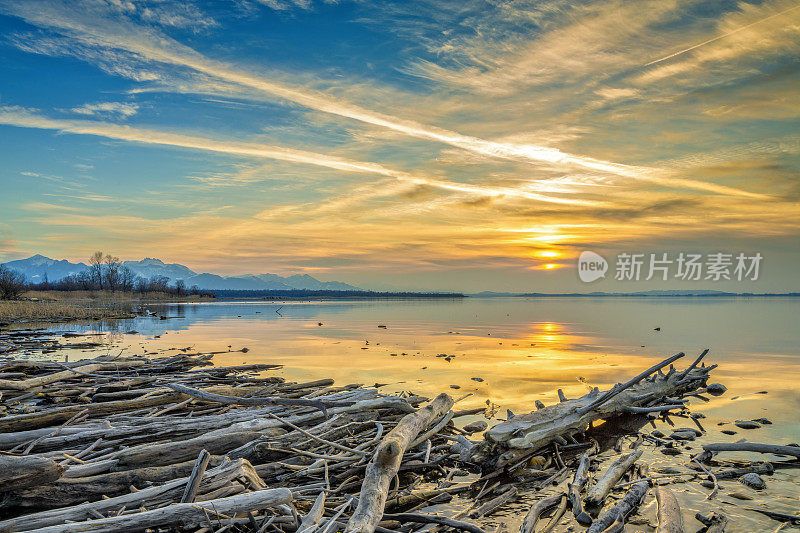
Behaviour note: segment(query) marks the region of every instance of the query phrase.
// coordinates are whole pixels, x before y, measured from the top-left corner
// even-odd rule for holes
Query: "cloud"
[[[127,118],[133,116],[138,112],[139,107],[136,103],[114,102],[101,102],[103,103],[85,104],[78,107],[72,108],[71,112],[79,114],[94,116],[116,116],[122,118]]]
[[[78,134],[93,135],[139,143],[170,146],[224,153],[229,155],[271,159],[319,166],[352,173],[381,175],[391,177],[400,181],[452,191],[488,196],[513,196],[537,201],[581,205],[598,205],[602,202],[553,196],[508,188],[484,187],[421,176],[390,168],[376,163],[350,160],[334,156],[287,148],[256,143],[221,141],[213,139],[91,121],[60,120],[53,119],[16,108],[0,107],[0,124],[42,129],[49,129]]]

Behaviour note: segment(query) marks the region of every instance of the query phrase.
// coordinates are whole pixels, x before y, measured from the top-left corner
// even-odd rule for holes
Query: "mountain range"
[[[210,290],[322,290],[349,291],[362,290],[359,288],[339,281],[321,281],[307,274],[298,274],[285,277],[274,274],[248,274],[236,276],[222,276],[210,273],[197,273],[183,265],[174,263],[170,264],[154,258],[146,258],[140,261],[123,261],[123,265],[142,278],[150,278],[154,276],[165,276],[174,284],[176,280],[183,280],[188,288],[196,285],[199,289]],[[38,283],[47,280],[53,282],[90,269],[86,263],[72,263],[66,260],[55,260],[38,254],[28,258],[7,262],[4,266],[23,274],[29,282]]]

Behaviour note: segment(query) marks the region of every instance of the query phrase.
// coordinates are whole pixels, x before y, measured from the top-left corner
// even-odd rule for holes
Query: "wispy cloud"
[[[78,107],[72,108],[71,112],[83,115],[98,116],[114,116],[122,118],[127,118],[133,116],[138,112],[139,108],[138,104],[127,102],[100,102],[102,103],[85,104]]]
[[[585,205],[600,205],[596,201],[559,197],[507,188],[483,187],[426,177],[392,169],[377,163],[347,160],[339,157],[299,150],[255,143],[224,141],[200,137],[91,121],[57,120],[18,109],[0,107],[0,124],[43,129],[49,129],[78,134],[92,135],[147,144],[163,145],[216,152],[239,156],[273,159],[303,164],[315,165],[347,172],[388,176],[404,182],[427,185],[442,189],[486,196],[512,196],[544,202]]]

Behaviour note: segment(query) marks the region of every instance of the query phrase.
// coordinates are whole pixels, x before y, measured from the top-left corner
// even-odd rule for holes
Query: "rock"
[[[762,490],[766,488],[766,484],[762,477],[755,473],[749,473],[744,475],[739,478],[739,482],[743,484],[756,490]]]
[[[681,450],[680,450],[676,448],[661,448],[660,450],[662,454],[667,455],[674,456],[682,454]]]
[[[743,500],[752,500],[754,499],[750,496],[746,494],[739,492],[735,492],[728,495],[736,499]]]
[[[759,423],[763,425],[771,425],[772,423],[769,419],[765,418],[758,418],[760,419],[755,419],[752,421]]]
[[[483,382],[484,380],[483,378],[477,377],[472,377],[471,380],[478,382]]]
[[[762,426],[757,422],[745,420],[736,420],[735,423],[736,426],[742,429],[758,429]]]
[[[723,385],[718,383],[714,383],[707,385],[706,390],[707,393],[712,395],[717,396],[724,394],[728,389]]]
[[[674,440],[693,440],[696,438],[696,434],[693,432],[679,430],[674,432],[668,437]]]
[[[460,385],[450,385],[450,388],[453,389],[459,389],[461,388]]]
[[[464,426],[463,430],[470,434],[485,431],[488,426],[487,422],[483,420],[477,420],[479,421],[472,422]]]
[[[731,430],[722,430],[721,433],[729,435],[734,435],[738,432]]]
[[[657,438],[662,438],[665,436],[664,433],[658,430],[655,430],[651,432],[650,435]]]

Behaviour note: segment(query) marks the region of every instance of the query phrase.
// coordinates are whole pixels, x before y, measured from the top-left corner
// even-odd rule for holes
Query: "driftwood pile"
[[[292,384],[268,374],[277,365],[212,366],[213,354],[184,354],[160,358],[105,357],[69,363],[0,360],[0,532],[33,531],[41,533],[155,531],[310,533],[457,530],[480,533],[486,517],[507,507],[523,493],[540,495],[525,518],[521,533],[553,531],[568,511],[590,532],[619,531],[659,477],[637,463],[643,445],[668,445],[667,439],[639,436],[628,451],[595,476],[598,453],[604,448],[602,427],[622,419],[646,421],[672,411],[684,416],[687,397],[709,391],[707,380],[711,368],[696,362],[681,372],[670,366],[682,353],[605,392],[595,390],[581,398],[561,402],[508,420],[489,429],[481,441],[470,439],[471,431],[482,429],[479,422],[460,430],[455,421],[481,413],[482,409],[454,410],[455,400],[444,393],[430,401],[411,394],[391,396],[357,385],[336,387],[331,379]],[[656,486],[661,532],[683,531],[678,503],[667,487]],[[701,461],[713,463],[712,450],[694,461],[702,470],[692,475],[715,477]],[[724,531],[725,517],[711,516],[708,531]],[[455,498],[464,504],[460,508],[446,505]],[[795,449],[779,450],[798,457]]]

